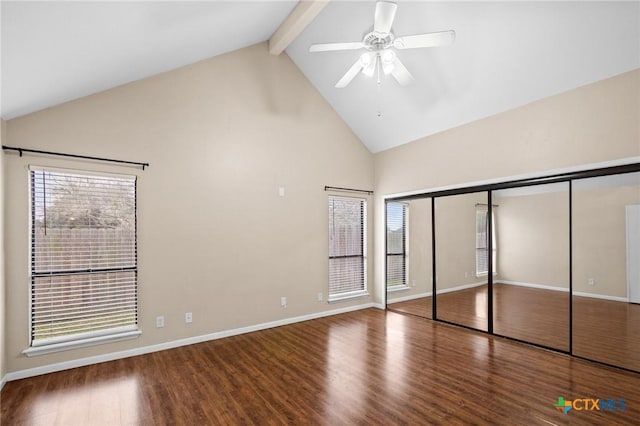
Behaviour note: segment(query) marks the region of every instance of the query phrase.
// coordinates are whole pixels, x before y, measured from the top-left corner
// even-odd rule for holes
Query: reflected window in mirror
[[[408,204],[397,202],[390,202],[386,204],[387,214],[386,274],[386,286],[388,290],[404,289],[407,288],[408,257]]]
[[[482,204],[477,204],[476,209],[476,276],[486,276],[488,273],[489,246],[488,235],[488,219],[489,213],[486,205]],[[495,214],[492,210],[491,216],[492,232],[491,230],[492,246],[492,265],[493,273],[497,274],[496,255],[497,250],[496,237]]]

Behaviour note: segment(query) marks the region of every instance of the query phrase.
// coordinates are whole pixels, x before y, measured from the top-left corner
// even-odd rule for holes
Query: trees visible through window
[[[387,216],[386,224],[387,222],[386,267],[386,284],[388,288],[399,288],[407,286],[407,229],[408,207],[406,203],[390,202],[386,204]]]
[[[363,199],[333,196],[329,196],[328,200],[329,246],[329,301],[346,297],[355,296],[366,293],[367,279],[367,268],[366,264],[367,248],[366,234],[367,224],[367,202]]]
[[[137,330],[138,318],[136,216],[136,178],[131,176],[101,176],[66,171],[62,172],[32,168],[30,172],[31,200],[31,346],[35,347],[82,340]]]

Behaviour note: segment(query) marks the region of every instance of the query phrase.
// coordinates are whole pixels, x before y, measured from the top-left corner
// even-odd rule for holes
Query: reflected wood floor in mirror
[[[640,305],[600,299],[574,296],[573,317],[573,354],[633,370],[640,371]],[[561,350],[568,351],[569,327],[569,293],[502,284],[494,284],[494,333]],[[486,320],[486,285],[438,295],[438,318],[480,329]],[[408,301],[388,304],[389,310],[428,318],[432,317],[431,296]],[[475,299],[481,302],[474,304]]]
[[[412,300],[399,302],[387,303],[387,309],[394,312],[404,313],[431,319],[432,317],[432,297],[420,297]]]
[[[631,303],[574,296],[573,311],[574,316],[573,329],[573,354],[615,365],[621,366],[640,372],[640,305]]]
[[[494,293],[494,333],[564,351],[569,351],[569,320],[570,304],[568,288],[566,292],[532,288],[513,285],[495,284],[493,289]]]
[[[371,308],[363,310],[80,368],[6,383],[0,396],[2,401],[0,424],[118,425],[161,425],[308,424],[331,425],[375,424],[503,424],[507,425],[592,424],[634,424],[640,416],[640,375],[590,362],[508,340],[411,316]],[[554,407],[560,397],[570,400],[581,398],[613,398],[620,409],[620,399],[624,399],[625,409],[614,411],[571,411],[565,414]]]

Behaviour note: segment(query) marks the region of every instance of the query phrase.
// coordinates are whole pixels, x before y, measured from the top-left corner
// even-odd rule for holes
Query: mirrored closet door
[[[640,371],[640,172],[574,180],[572,191],[573,213],[573,351],[575,355],[633,370]]]
[[[563,351],[569,351],[570,286],[569,265],[570,218],[569,213],[569,182],[563,182],[492,191],[493,212],[496,266],[494,270],[493,297],[493,329],[496,334]]]
[[[388,309],[458,325],[560,351],[591,360],[640,372],[640,165],[636,163],[514,181],[437,191],[416,196],[386,200],[386,289]]]
[[[488,332],[488,311],[487,288],[489,253],[486,216],[487,208],[487,191],[467,194],[444,196],[435,198],[435,235],[436,257],[436,319]]]
[[[432,232],[431,197],[400,202],[388,202],[386,208],[386,277],[387,309],[432,319]]]

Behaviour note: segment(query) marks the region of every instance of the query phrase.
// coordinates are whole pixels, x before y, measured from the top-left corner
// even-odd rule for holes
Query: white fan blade
[[[363,68],[363,64],[360,58],[359,58],[345,74],[335,85],[336,88],[343,88],[347,86]]]
[[[397,4],[389,1],[378,1],[376,4],[376,8],[374,18],[374,32],[385,34],[388,34],[390,31],[394,20],[397,7]]]
[[[399,37],[394,40],[394,48],[401,49],[422,48],[449,45],[455,40],[455,31],[451,30],[447,31],[414,35]]]
[[[391,73],[396,80],[397,80],[399,84],[403,86],[407,85],[412,82],[414,78],[404,65],[402,63],[396,55],[393,63],[393,67]]]
[[[369,60],[364,62],[363,63],[363,71],[362,69],[363,74],[367,76],[368,77],[372,77],[375,73],[378,62],[378,57],[376,54],[372,54],[374,55],[369,56]],[[361,56],[361,60],[362,62],[362,58]]]
[[[333,51],[348,50],[355,50],[359,49],[363,47],[363,42],[346,42],[344,43],[337,43],[315,44],[310,46],[309,51],[310,53],[319,52]]]

